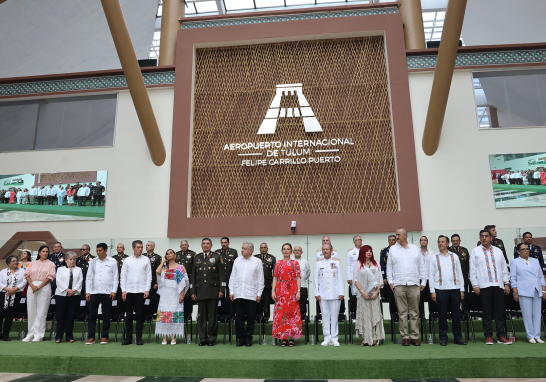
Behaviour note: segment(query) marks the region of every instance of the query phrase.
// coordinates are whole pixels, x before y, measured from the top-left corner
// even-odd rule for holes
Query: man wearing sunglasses
[[[85,282],[87,275],[89,264],[89,262],[97,256],[90,254],[90,246],[87,244],[83,244],[80,249],[80,253],[76,260],[76,266],[82,270],[83,279],[84,281],[82,285],[82,289],[81,294],[85,296]]]

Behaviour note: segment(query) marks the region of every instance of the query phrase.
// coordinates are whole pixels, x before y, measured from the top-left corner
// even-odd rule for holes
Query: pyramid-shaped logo
[[[302,116],[305,132],[322,132],[322,129],[302,90],[302,84],[280,84],[276,86],[276,94],[259,129],[258,134],[273,134],[275,133],[277,121],[281,118],[298,118]],[[298,99],[299,107],[291,108],[280,108],[281,100],[284,95],[288,96],[292,95],[296,95]]]

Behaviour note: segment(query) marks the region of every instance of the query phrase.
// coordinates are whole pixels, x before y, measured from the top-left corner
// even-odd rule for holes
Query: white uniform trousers
[[[27,290],[27,300],[28,322],[28,335],[33,335],[33,338],[43,338],[46,330],[46,317],[51,301],[51,287],[49,282],[48,284],[34,293],[30,287]],[[42,281],[33,281],[33,285],[37,286],[41,285]]]
[[[320,305],[322,317],[322,324],[324,339],[332,342],[334,341],[338,341],[338,324],[339,312],[341,304],[341,300],[337,299],[333,300],[328,300],[320,299]]]

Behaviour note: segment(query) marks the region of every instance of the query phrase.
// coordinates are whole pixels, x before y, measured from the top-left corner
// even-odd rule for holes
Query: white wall
[[[467,71],[458,71],[454,75],[439,147],[435,155],[429,157],[424,154],[421,145],[433,77],[433,73],[409,75],[410,89],[416,147],[420,195],[424,230],[444,230],[479,229],[488,224],[495,224],[501,228],[519,227],[521,223],[531,227],[544,227],[544,208],[529,208],[495,209],[490,178],[489,154],[497,154],[527,152],[543,152],[546,138],[546,128],[496,129],[478,130],[471,74]]]
[[[108,199],[106,205],[104,221],[1,223],[0,239],[6,240],[19,231],[51,231],[58,239],[83,239],[95,242],[95,238],[128,237],[149,237],[157,238],[166,237],[170,178],[170,161],[174,90],[170,89],[148,90],[158,124],[167,152],[167,160],[163,166],[157,168],[152,162],[129,92],[119,92],[115,146],[109,148],[40,151],[31,151],[0,154],[0,158],[3,163],[10,163],[9,172],[16,174],[94,170],[108,170]]]

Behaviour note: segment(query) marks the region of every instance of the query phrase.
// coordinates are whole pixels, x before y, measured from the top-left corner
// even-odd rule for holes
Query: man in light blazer
[[[510,270],[511,280],[511,284],[513,292],[514,300],[520,304],[528,340],[531,343],[545,343],[540,339],[541,331],[541,316],[542,300],[546,299],[546,283],[543,276],[542,268],[539,261],[529,255],[529,246],[524,243],[519,243],[516,248],[519,256],[512,261]]]

